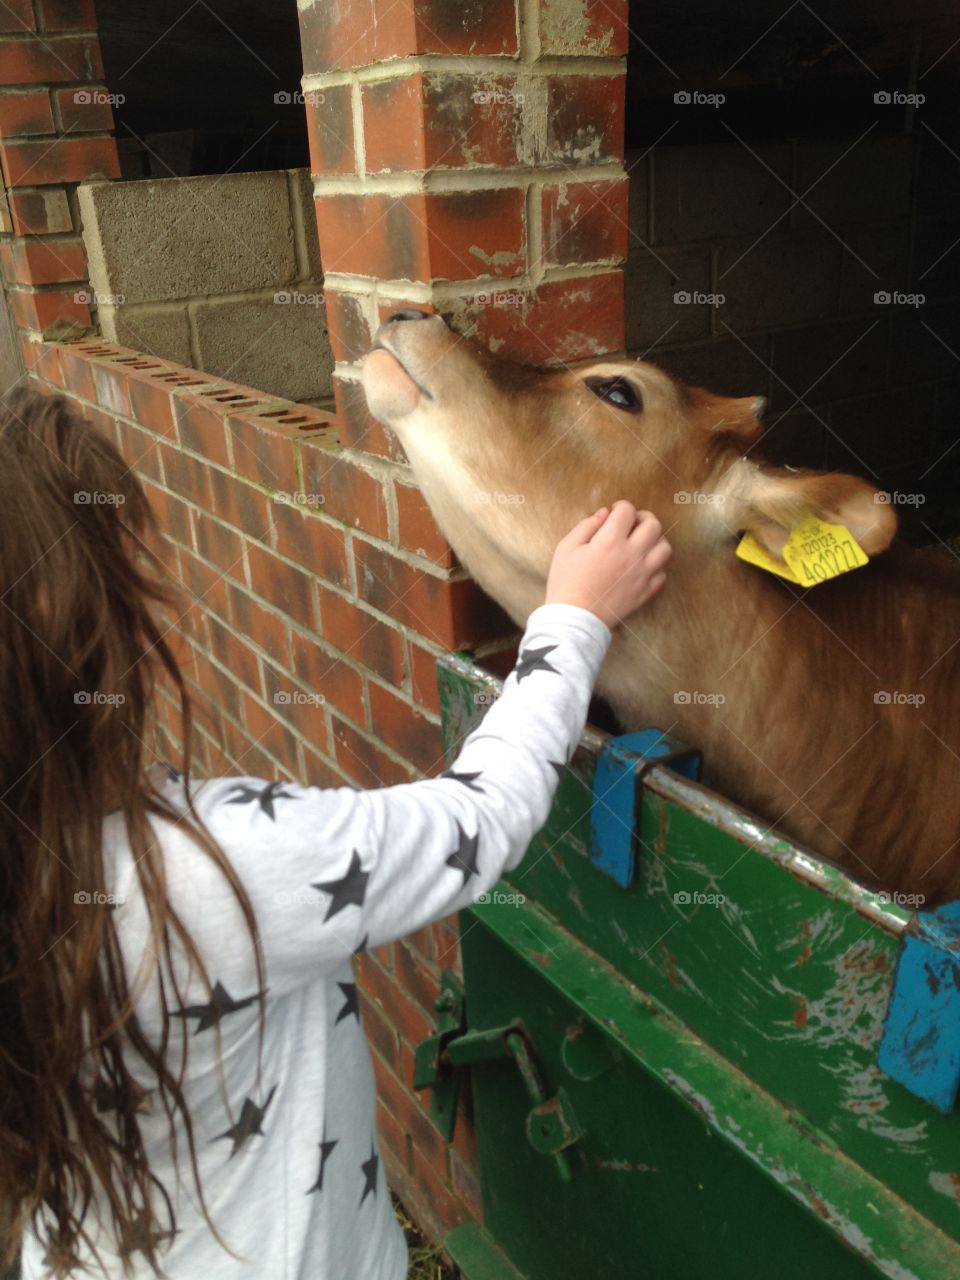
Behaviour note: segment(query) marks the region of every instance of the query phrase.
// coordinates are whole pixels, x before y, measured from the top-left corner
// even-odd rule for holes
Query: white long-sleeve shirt
[[[594,614],[573,606],[549,604],[531,613],[515,667],[480,725],[467,738],[453,767],[438,778],[376,790],[322,789],[247,777],[227,777],[194,784],[196,809],[235,867],[256,913],[265,969],[265,1024],[261,1084],[257,1085],[258,986],[251,940],[233,892],[221,872],[187,835],[169,821],[152,819],[161,845],[171,901],[198,947],[215,990],[212,1001],[182,955],[175,966],[185,1000],[172,1021],[167,1061],[178,1075],[183,1036],[189,1052],[184,1091],[191,1115],[204,1196],[220,1233],[244,1261],[235,1260],[218,1244],[200,1212],[178,1111],[178,1162],[171,1157],[168,1119],[156,1100],[155,1079],[131,1047],[126,1065],[146,1092],[139,1118],[150,1165],[174,1199],[178,1231],[162,1245],[163,1272],[172,1280],[402,1280],[407,1266],[405,1241],[390,1204],[377,1144],[373,1069],[360,1022],[352,959],[359,951],[392,941],[473,902],[519,861],[548,814],[559,778],[582,733],[593,684],[610,642],[610,630]],[[120,904],[114,914],[128,979],[133,982],[149,941],[146,912],[120,815],[105,822],[105,884]],[[88,1226],[108,1269],[89,1263],[92,1280],[123,1275],[108,1218],[102,1228],[88,1217]],[[160,1043],[161,1010],[154,976],[136,1006],[145,1034]],[[47,1280],[43,1246],[29,1230],[23,1241],[22,1280]],[[228,1115],[222,1094],[214,1049],[219,1024]],[[169,799],[183,809],[182,783],[170,778]],[[152,1274],[141,1254],[136,1280]],[[162,1201],[158,1200],[160,1231],[168,1226]]]

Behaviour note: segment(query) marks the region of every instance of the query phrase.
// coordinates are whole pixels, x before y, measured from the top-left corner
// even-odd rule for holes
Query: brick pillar
[[[623,262],[627,249],[627,178],[622,168],[627,0],[489,0],[468,4],[449,0],[299,0],[311,158],[341,437],[347,456],[383,486],[387,523],[376,544],[352,538],[357,596],[403,629],[410,667],[396,694],[370,684],[372,733],[427,773],[437,770],[435,655],[444,648],[468,645],[511,631],[509,621],[464,577],[424,506],[397,443],[368,417],[358,381],[358,364],[379,321],[398,306],[417,305],[443,313],[455,328],[514,358],[538,364],[561,363],[624,348]],[[361,993],[378,1082],[380,1136],[391,1180],[422,1226],[437,1239],[460,1219],[481,1214],[474,1138],[467,1101],[453,1146],[446,1146],[410,1085],[415,1044],[433,1028],[440,970],[456,965],[458,938],[450,921],[360,959]]]
[[[120,176],[111,111],[105,88],[93,0],[8,0],[0,9],[0,154],[4,188],[0,209],[0,261],[27,368],[35,364],[40,336],[67,324],[92,325],[87,288],[87,264],[76,211],[75,184],[96,177],[114,178]]]

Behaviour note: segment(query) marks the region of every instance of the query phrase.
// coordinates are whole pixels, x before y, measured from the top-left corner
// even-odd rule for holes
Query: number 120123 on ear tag
[[[808,517],[793,527],[781,551],[782,560],[778,560],[765,550],[748,532],[737,547],[737,556],[799,585],[813,586],[868,564],[869,558],[845,526],[824,522],[815,517]]]

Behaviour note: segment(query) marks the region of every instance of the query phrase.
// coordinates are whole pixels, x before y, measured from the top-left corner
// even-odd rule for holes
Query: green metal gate
[[[471,1068],[485,1222],[452,1231],[446,1245],[469,1279],[575,1280],[649,1276],[661,1280],[889,1276],[899,1280],[960,1278],[960,1124],[881,1072],[876,1062],[899,949],[910,916],[789,843],[766,834],[755,818],[665,767],[652,768],[639,791],[634,840],[637,871],[626,888],[588,859],[594,774],[606,737],[589,728],[561,786],[549,821],[509,880],[461,917],[464,992],[450,974],[438,1034],[418,1055],[418,1085],[432,1084],[434,1116],[449,1126],[461,1071]],[[495,679],[454,654],[438,661],[445,743],[451,757],[499,689]]]

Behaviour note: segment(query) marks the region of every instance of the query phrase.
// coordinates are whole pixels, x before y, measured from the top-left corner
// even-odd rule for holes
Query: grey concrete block
[[[910,208],[913,159],[913,139],[907,136],[875,138],[869,136],[858,142],[853,137],[837,141],[809,141],[798,144],[796,159],[796,190],[808,207],[798,206],[797,226],[817,225],[816,215],[837,230],[845,222],[873,221],[907,216]]]
[[[906,219],[889,223],[854,227],[845,225],[840,232],[844,244],[840,299],[840,312],[870,314],[876,311],[875,296],[878,292],[909,291],[910,227]]]
[[[309,169],[302,168],[289,171],[291,213],[299,266],[299,279],[323,281],[323,270],[321,262],[313,190],[313,180]]]
[[[711,329],[711,308],[703,302],[677,303],[674,298],[679,293],[707,295],[710,289],[711,255],[709,250],[678,250],[657,251],[656,256],[644,249],[629,257],[625,270],[626,310],[626,348],[638,355],[655,344],[676,342],[706,337]]]
[[[766,334],[749,336],[741,341],[733,338],[716,340],[667,350],[657,357],[657,363],[667,371],[691,385],[700,386],[719,394],[734,396],[769,395],[771,375],[769,370],[771,338]]]
[[[149,355],[189,366],[193,366],[187,303],[155,306],[149,304],[114,307],[101,305],[98,309],[102,333],[105,338]]]
[[[630,252],[638,250],[649,240],[648,209],[650,190],[650,157],[642,152],[626,152],[623,164],[629,178],[629,210],[628,221],[629,231],[628,248]]]
[[[323,307],[293,302],[277,305],[271,295],[260,300],[198,302],[191,305],[201,369],[205,371],[292,400],[319,399],[330,395],[333,363]],[[311,290],[319,295],[319,285],[313,285]]]
[[[656,244],[708,240],[763,233],[790,208],[790,144],[760,145],[749,149],[738,143],[656,148],[652,153],[654,194],[652,235]]]
[[[278,286],[294,279],[297,270],[286,171],[133,181],[80,184],[78,195],[93,287],[99,292],[124,296],[127,303],[168,300]]]
[[[720,319],[738,333],[830,318],[838,313],[842,248],[826,230],[818,232],[773,234],[755,241],[730,242],[721,247],[718,262],[717,287],[727,298]]]
[[[842,321],[788,330],[774,334],[772,356],[773,380],[771,410],[789,410],[799,395],[809,406],[883,389],[886,382],[889,341],[889,316],[879,308],[876,316],[850,321]]]

